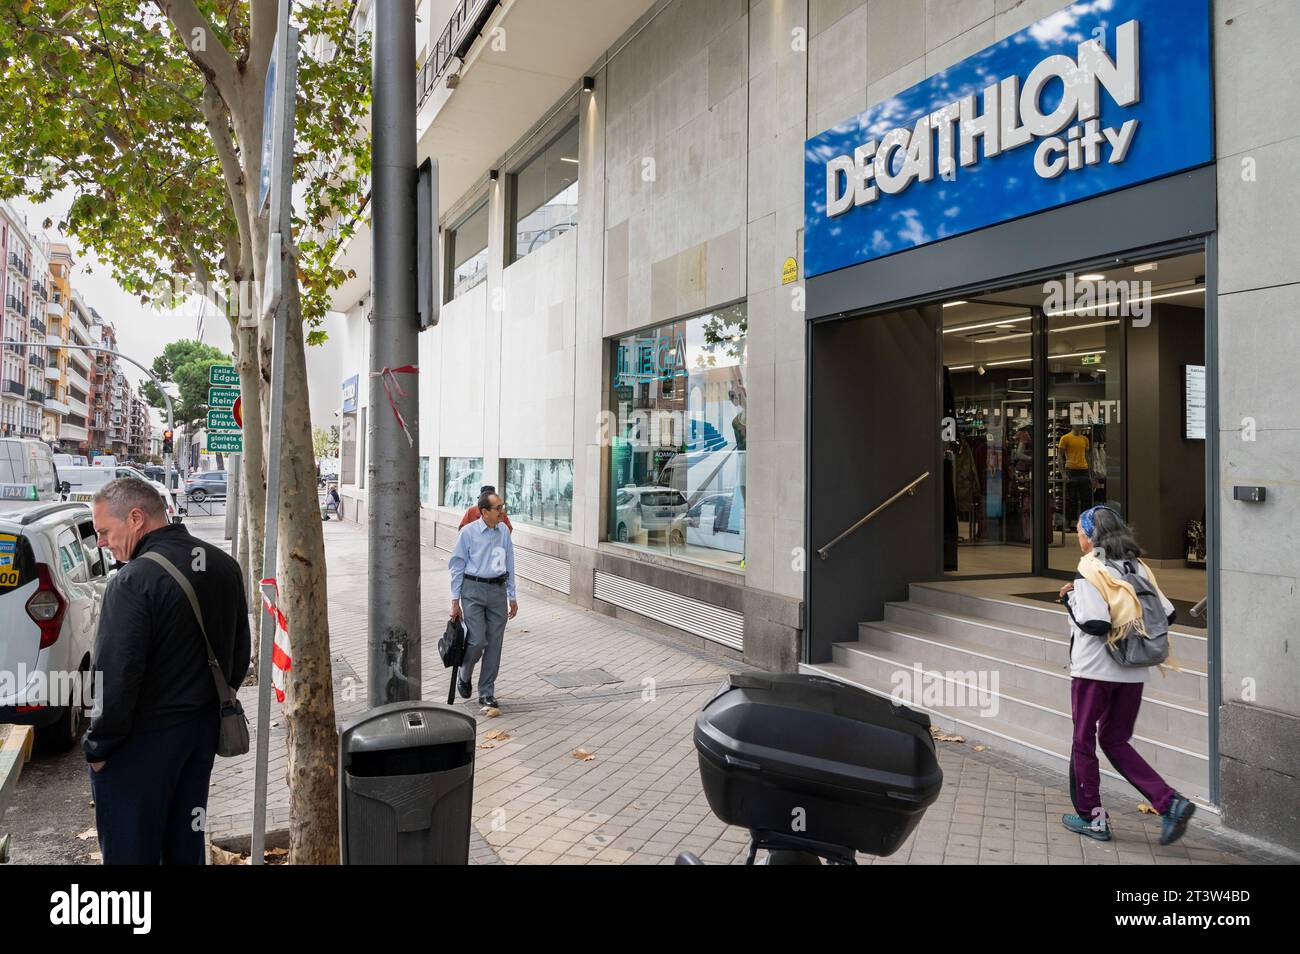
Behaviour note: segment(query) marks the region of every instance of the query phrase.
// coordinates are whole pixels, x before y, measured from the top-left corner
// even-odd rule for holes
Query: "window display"
[[[573,461],[566,459],[506,459],[504,487],[507,510],[513,523],[530,525],[567,531],[572,528]]]
[[[747,435],[745,373],[747,315],[744,303],[626,336],[613,342],[610,411],[616,422],[611,441],[608,539],[640,548],[737,569],[744,568],[745,462]]]
[[[477,503],[480,489],[483,483],[483,458],[442,458],[442,506],[460,509],[469,507]]]

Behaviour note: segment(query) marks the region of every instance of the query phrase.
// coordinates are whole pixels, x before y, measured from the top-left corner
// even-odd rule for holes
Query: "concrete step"
[[[1068,669],[1069,637],[1065,630],[1046,631],[1025,625],[968,615],[955,611],[910,602],[886,604],[884,623],[912,632],[927,633],[965,644],[984,648],[996,654],[1006,653],[1016,657],[1037,661],[1048,668]],[[1208,700],[1208,678],[1203,665],[1191,664],[1184,654],[1203,653],[1205,648],[1177,634],[1170,643],[1178,669],[1165,668],[1148,683],[1161,692],[1179,698],[1195,708],[1205,708]],[[865,623],[860,626],[872,626],[877,624]]]
[[[1048,633],[1069,633],[1069,618],[1064,607],[1056,603],[1042,603],[1038,600],[1008,595],[990,597],[954,588],[950,582],[930,581],[911,585],[906,589],[911,602],[972,616],[1041,630]],[[1176,621],[1169,631],[1187,639],[1193,645],[1206,646],[1205,629],[1196,629]],[[1188,653],[1188,658],[1205,659],[1204,648],[1194,657],[1190,646],[1180,643],[1180,649]],[[1026,589],[1037,589],[1045,584],[1026,581]],[[1052,584],[1060,587],[1061,581],[1053,580]]]
[[[1002,648],[972,642],[963,638],[903,626],[897,622],[887,621],[860,624],[858,647],[887,650],[930,671],[975,673],[978,680],[983,673],[986,680],[996,672],[999,689],[1014,694],[1018,689],[1069,708],[1071,680],[1067,665],[1020,655]],[[1164,734],[1192,751],[1205,752],[1208,735],[1208,717],[1206,704],[1172,691],[1169,680],[1154,675],[1144,688],[1144,703],[1139,715],[1137,730]]]
[[[1011,723],[1000,717],[988,718],[952,707],[917,704],[911,706],[930,715],[933,724],[946,733],[963,735],[969,744],[982,743],[993,749],[1011,754],[1028,762],[1068,775],[1070,741]],[[858,668],[836,662],[800,665],[801,672],[825,676],[886,697],[891,697],[893,685],[887,677],[882,681]],[[1208,800],[1208,762],[1202,762],[1194,773],[1185,778],[1159,768],[1167,783],[1183,794],[1214,811]],[[1113,768],[1103,754],[1098,753],[1104,781],[1118,782],[1131,792],[1122,778]]]
[[[990,723],[1012,736],[1019,729],[1056,741],[1068,752],[1073,730],[1068,691],[1053,695],[1000,683],[995,692],[987,680],[982,688],[988,691],[977,694],[975,685],[930,666],[929,648],[922,662],[928,681],[936,678],[943,691],[944,705],[938,706],[951,716],[975,725]],[[833,645],[832,661],[863,677],[863,682],[891,694],[895,686],[901,684],[900,701],[910,703],[913,693],[913,668],[917,661],[915,653],[851,642]],[[1182,779],[1208,778],[1208,762],[1204,742],[1147,727],[1135,733],[1131,744],[1159,773]],[[925,695],[917,703],[925,704]]]

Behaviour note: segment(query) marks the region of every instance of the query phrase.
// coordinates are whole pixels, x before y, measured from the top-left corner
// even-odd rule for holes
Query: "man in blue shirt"
[[[498,708],[494,692],[506,622],[517,614],[515,565],[511,535],[502,524],[505,508],[501,497],[494,493],[484,493],[478,500],[479,518],[462,528],[448,565],[451,577],[451,618],[463,618],[468,638],[466,655],[459,672],[457,688],[462,698],[471,696],[474,665],[482,658],[478,696],[481,706]]]

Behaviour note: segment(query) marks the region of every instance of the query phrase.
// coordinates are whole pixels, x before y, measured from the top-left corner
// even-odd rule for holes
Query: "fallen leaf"
[[[1139,803],[1138,806],[1139,813],[1159,815],[1160,813],[1157,811],[1150,805],[1146,803]]]
[[[490,741],[505,741],[510,739],[511,735],[507,732],[503,730],[491,730],[485,736],[485,740]]]
[[[965,743],[965,737],[958,735],[949,735],[945,733],[937,727],[932,725],[930,729],[932,736],[936,741],[944,742]]]
[[[582,761],[590,761],[595,759],[595,755],[582,748],[577,748],[571,753],[572,757]]]
[[[84,841],[97,837],[97,829],[93,827],[77,835],[77,839]]]
[[[486,741],[488,742],[479,743],[477,748],[482,749],[492,749],[496,747],[496,742]]]
[[[973,747],[973,751],[977,752],[981,752],[985,750],[986,746],[982,744],[978,744]]]
[[[236,865],[246,863],[241,855],[224,849],[217,845],[213,844],[210,847],[211,865]]]
[[[489,718],[494,718],[500,716],[501,710],[495,707],[485,707],[480,711]]]

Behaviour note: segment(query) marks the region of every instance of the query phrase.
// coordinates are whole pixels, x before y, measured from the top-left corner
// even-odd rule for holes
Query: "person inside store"
[[[462,529],[480,518],[481,512],[477,504],[468,507],[458,527]],[[480,489],[480,496],[496,493],[496,488],[492,485],[483,485]],[[508,517],[505,513],[505,508],[503,504],[502,509],[502,519],[508,531],[513,532],[513,528]]]
[[[1113,767],[1148,800],[1149,804],[1163,817],[1159,844],[1172,844],[1182,836],[1196,805],[1172,788],[1130,744],[1150,666],[1122,666],[1111,654],[1110,647],[1127,633],[1146,635],[1149,623],[1163,613],[1169,625],[1175,620],[1175,607],[1159,589],[1153,573],[1139,557],[1141,552],[1134,535],[1117,512],[1105,506],[1095,506],[1080,514],[1077,538],[1082,554],[1075,579],[1061,588],[1059,595],[1069,614],[1072,719],[1074,726],[1068,783],[1075,814],[1062,815],[1062,823],[1069,831],[1100,841],[1111,841],[1113,834],[1100,800],[1100,775],[1096,750],[1098,743]],[[1140,602],[1133,579],[1139,580],[1148,606]]]
[[[1081,424],[1072,424],[1070,431],[1062,435],[1058,444],[1060,465],[1065,477],[1065,518],[1070,529],[1075,529],[1079,515],[1091,506],[1095,484],[1089,461],[1090,439],[1085,435]]]

